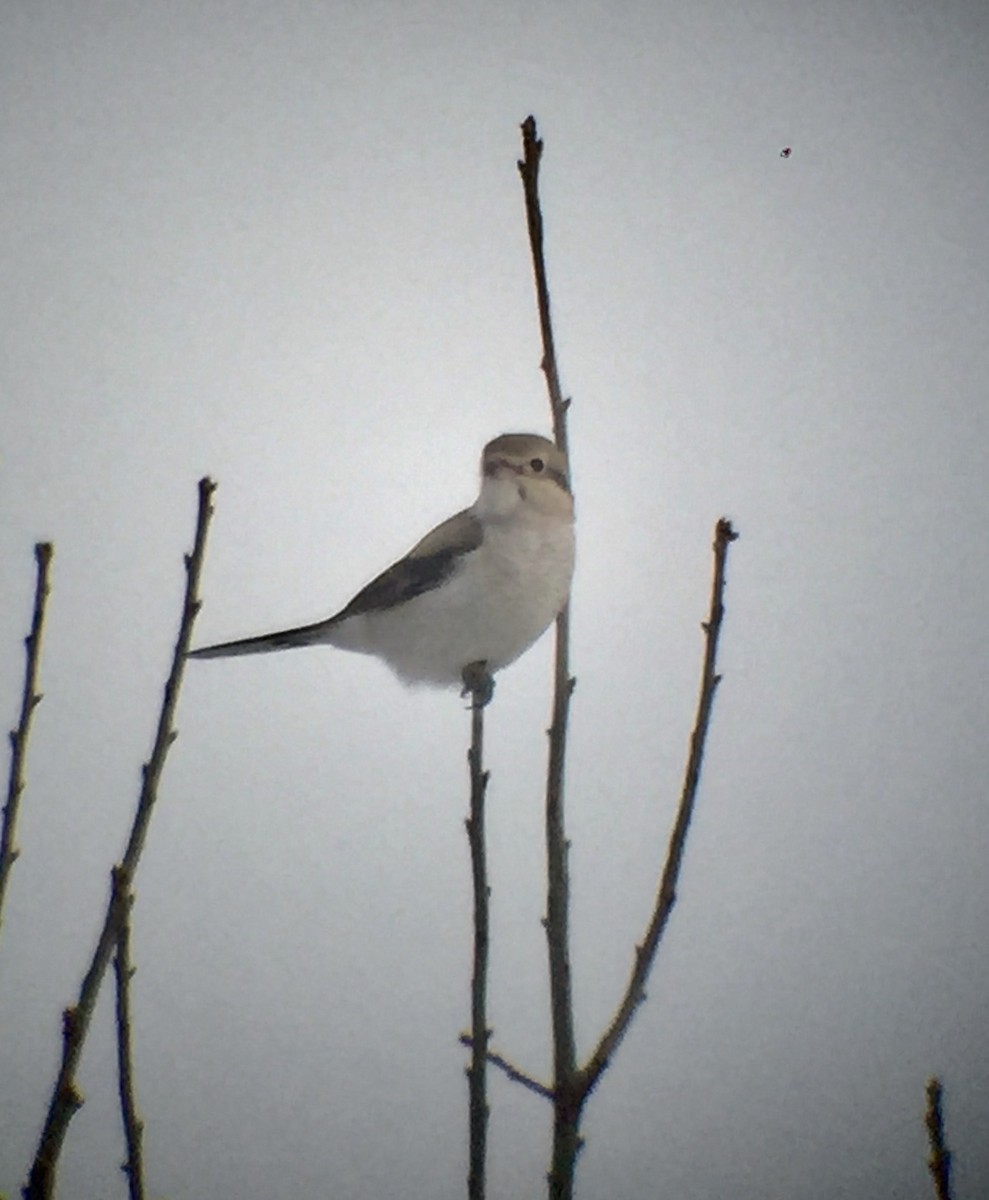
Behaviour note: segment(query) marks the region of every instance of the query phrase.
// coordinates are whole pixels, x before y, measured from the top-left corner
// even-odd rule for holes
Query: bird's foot
[[[464,667],[462,673],[463,689],[461,693],[463,697],[472,696],[471,708],[482,708],[488,705],[493,697],[495,684],[494,679],[488,669],[486,660],[471,663]]]

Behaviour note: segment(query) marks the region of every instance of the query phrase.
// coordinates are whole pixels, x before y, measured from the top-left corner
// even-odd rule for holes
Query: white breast
[[[340,624],[332,641],[339,645],[380,656],[406,681],[459,687],[464,666],[484,660],[494,672],[514,661],[547,629],[562,608],[569,592],[574,560],[574,535],[572,523],[522,505],[508,516],[485,518],[483,544],[467,555],[451,577],[439,586],[392,610],[356,617]]]

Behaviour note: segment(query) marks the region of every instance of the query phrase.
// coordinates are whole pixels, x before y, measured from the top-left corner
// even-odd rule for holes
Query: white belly
[[[488,522],[482,545],[441,585],[391,610],[349,618],[332,631],[332,644],[382,657],[405,681],[459,686],[464,666],[484,660],[493,673],[517,659],[548,628],[563,607],[569,592],[574,560],[573,525],[535,515],[523,521]]]

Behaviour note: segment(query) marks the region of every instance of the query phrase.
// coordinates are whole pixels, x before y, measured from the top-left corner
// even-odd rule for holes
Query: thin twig
[[[31,630],[25,639],[26,662],[18,727],[10,732],[11,760],[7,795],[0,832],[0,931],[2,927],[3,906],[10,872],[20,853],[16,845],[16,826],[21,795],[25,786],[24,766],[26,749],[34,711],[43,697],[37,690],[38,667],[47,600],[49,593],[49,573],[53,547],[51,543],[37,543],[34,549],[37,566],[37,576]]]
[[[487,1043],[491,1032],[487,1024],[487,984],[489,953],[489,904],[490,890],[487,877],[484,806],[489,774],[483,769],[483,706],[481,694],[475,692],[471,709],[471,745],[468,755],[471,791],[470,812],[466,825],[470,848],[474,899],[473,925],[474,933],[471,1003],[472,1028],[470,1040],[472,1055],[467,1071],[469,1091],[469,1156],[468,1195],[471,1200],[484,1200],[486,1181],[486,1149],[489,1112],[486,1088]]]
[[[118,1088],[127,1154],[122,1169],[127,1178],[130,1200],[144,1200],[145,1195],[142,1146],[144,1125],[137,1112],[135,1093],[132,1046],[132,1029],[130,999],[130,982],[136,970],[131,963],[130,944],[131,922],[130,915],[134,899],[124,867],[116,867],[113,872],[114,901],[123,913],[118,934],[113,965],[116,984],[115,1010],[117,1039],[118,1074]]]
[[[928,1134],[929,1148],[928,1166],[934,1185],[936,1200],[951,1200],[951,1189],[950,1184],[952,1157],[945,1141],[943,1111],[943,1087],[938,1077],[932,1077],[926,1084],[926,1105],[925,1122]]]
[[[535,118],[531,115],[522,123],[523,158],[517,163],[523,185],[528,229],[532,254],[543,351],[541,367],[545,375],[549,393],[556,445],[568,455],[568,439],[565,416],[571,402],[562,397],[551,319],[550,302],[544,253],[544,234],[538,187],[538,175],[544,143],[538,138]]]
[[[583,1070],[583,1101],[596,1084],[626,1032],[635,1011],[645,998],[644,987],[653,964],[661,938],[676,900],[676,887],[682,863],[684,848],[695,803],[706,739],[715,695],[720,679],[715,668],[718,644],[724,611],[723,600],[726,561],[729,546],[738,536],[727,519],[722,518],[716,525],[714,544],[714,570],[709,619],[702,627],[705,635],[705,650],[698,706],[678,809],[670,839],[652,917],[641,945],[636,947],[634,963],[626,990],[614,1017]]]
[[[569,892],[568,855],[564,814],[564,772],[569,704],[575,682],[569,672],[569,604],[557,618],[553,713],[550,730],[546,796],[547,908],[545,923],[548,944],[553,1050],[554,1139],[549,1180],[551,1197],[568,1200],[572,1193],[574,1164],[579,1143],[579,1112],[572,1103],[576,1073],[576,1055],[569,946]],[[535,118],[530,115],[522,124],[523,157],[518,164],[523,186],[543,350],[542,369],[546,378],[556,443],[564,453],[568,453],[566,414],[570,403],[562,395],[553,334],[544,250],[544,234],[537,179],[544,143],[538,138]]]
[[[556,1088],[573,1072],[576,1062],[571,969],[569,953],[569,845],[565,833],[564,788],[565,759],[570,699],[575,682],[569,675],[568,663],[569,643],[569,605],[561,613],[557,622],[555,680],[552,722],[548,733],[549,745],[545,818],[547,857],[547,911],[545,923],[548,945],[554,1044],[554,1073]]]
[[[25,1200],[50,1200],[54,1192],[56,1168],[69,1123],[83,1101],[74,1079],[101,985],[127,908],[113,887],[98,942],[82,983],[76,1004],[64,1010],[62,1059],[39,1144],[23,1194]],[[215,484],[206,477],[199,482],[199,503],[194,549],[185,559],[187,580],[181,622],[170,673],[167,680],[151,759],[142,767],[142,787],[125,854],[117,869],[123,869],[129,882],[133,880],[149,826],[168,749],[175,739],[174,718],[194,621],[201,605],[198,591]]]
[[[554,1096],[552,1089],[527,1073],[516,1067],[501,1055],[489,1050],[486,1055],[487,1061],[504,1072],[509,1079],[520,1084],[545,1099],[553,1100]],[[474,1043],[471,1034],[460,1034],[459,1042],[467,1047],[472,1047]]]

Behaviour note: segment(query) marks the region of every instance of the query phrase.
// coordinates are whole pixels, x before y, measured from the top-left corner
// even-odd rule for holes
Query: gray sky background
[[[578,1038],[586,1053],[612,1012],[649,911],[692,723],[715,518],[736,521],[719,698],[679,900],[644,1008],[588,1110],[579,1194],[608,1200],[927,1195],[922,1088],[930,1072],[944,1075],[959,1198],[982,1195],[989,1180],[989,810],[986,803],[989,379],[989,15],[979,3],[530,4],[5,4],[0,15],[0,306],[0,706],[14,722],[37,539],[57,544],[42,686],[0,956],[0,1189],[16,1190],[33,1153],[57,1059],[60,1010],[76,992],[130,819],[173,644],[200,475],[219,481],[197,641],[217,640],[326,616],[433,524],[474,497],[480,446],[502,430],[549,429],[516,156],[519,122],[532,110],[546,140],[542,198],[579,512],[569,810]],[[136,1047],[151,1194],[184,1197],[454,1197],[464,1194],[469,946],[466,712],[454,694],[405,691],[377,662],[328,650],[189,665],[174,747],[136,889]],[[551,646],[548,638],[502,677],[488,723],[494,1046],[534,1073],[549,1073],[541,801]],[[88,1101],[71,1126],[62,1173],[64,1199],[124,1194],[107,989],[80,1077]],[[549,1146],[549,1107],[498,1077],[492,1080],[491,1197],[540,1195]]]

